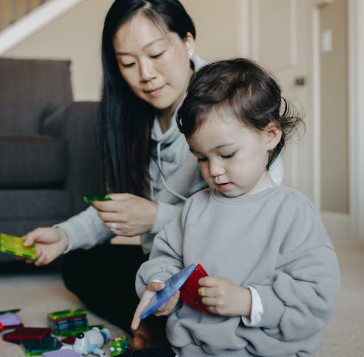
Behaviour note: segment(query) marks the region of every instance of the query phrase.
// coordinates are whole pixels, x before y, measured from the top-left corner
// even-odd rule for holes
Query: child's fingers
[[[153,297],[155,293],[156,292],[149,291],[147,290],[144,292],[139,304],[138,305],[134,314],[133,319],[131,324],[131,328],[132,330],[136,330],[137,329],[139,325],[141,320],[140,316],[145,309],[148,304]]]
[[[172,297],[155,312],[154,315],[159,316],[164,315],[168,315],[172,312],[179,300],[180,293],[179,289]]]

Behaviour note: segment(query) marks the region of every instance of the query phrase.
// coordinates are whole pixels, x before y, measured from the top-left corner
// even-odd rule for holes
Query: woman
[[[190,152],[183,136],[179,133],[174,116],[184,96],[190,77],[203,63],[195,54],[195,30],[193,22],[178,0],[115,0],[105,19],[102,43],[102,55],[104,82],[100,113],[101,135],[105,189],[113,201],[96,201],[92,207],[67,221],[51,228],[39,228],[27,234],[25,245],[36,243],[38,255],[36,265],[47,264],[61,254],[80,248],[90,250],[78,250],[66,255],[64,260],[63,275],[66,286],[78,296],[89,309],[129,332],[131,319],[138,301],[134,288],[135,273],[142,262],[148,258],[154,236],[169,221],[175,217],[188,197],[206,186],[200,174],[196,160]],[[152,317],[135,333],[134,344],[136,348],[160,344],[160,336],[156,333],[155,322]],[[141,246],[115,246],[107,243],[113,235],[132,236],[141,235]],[[154,337],[150,335],[148,324],[153,324]],[[282,165],[277,168],[278,176],[282,176]],[[102,243],[106,244],[91,248]]]

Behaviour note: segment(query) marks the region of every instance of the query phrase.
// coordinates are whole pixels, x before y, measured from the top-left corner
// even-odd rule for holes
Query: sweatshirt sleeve
[[[166,224],[174,219],[182,210],[183,206],[179,206],[166,203],[158,201],[158,206],[156,219],[152,228],[150,232],[151,233],[155,234],[160,232]]]
[[[54,227],[60,227],[65,231],[69,239],[69,245],[65,252],[65,253],[78,248],[88,249],[96,245],[104,242],[111,238],[113,235],[103,222],[99,217],[96,209],[91,206],[84,211],[72,217],[68,220],[59,224],[54,225]]]
[[[283,240],[278,253],[276,274],[270,283],[257,285],[252,285],[257,291],[262,301],[264,313],[258,326],[270,337],[280,341],[287,341],[302,340],[319,331],[323,330],[332,314],[340,286],[340,273],[336,255],[318,214],[315,214],[313,206],[294,213],[290,217],[288,211],[284,216],[286,220],[282,235],[289,238]]]
[[[135,285],[138,296],[141,297],[146,287],[151,280],[159,280],[164,281],[166,280],[178,272],[184,267],[183,263],[182,254],[183,234],[181,214],[174,218],[161,232],[156,235],[150,255],[149,260],[142,264],[137,273]]]

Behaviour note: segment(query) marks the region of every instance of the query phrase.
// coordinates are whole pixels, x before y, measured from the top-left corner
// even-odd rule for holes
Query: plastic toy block
[[[62,349],[64,350],[60,350],[49,352],[43,353],[42,357],[81,357],[82,355],[70,349]]]
[[[207,311],[198,293],[199,286],[198,281],[201,277],[207,276],[207,274],[200,264],[196,265],[192,264],[180,271],[169,279],[165,281],[165,288],[157,292],[153,297],[141,315],[140,314],[141,319],[144,319],[153,313],[168,300],[170,299],[177,290],[180,290],[180,297],[184,302],[193,307],[202,311]]]
[[[86,203],[91,204],[96,201],[108,201],[112,199],[107,195],[103,195],[105,196],[84,196],[83,198]]]
[[[51,330],[50,328],[36,327],[25,327],[21,325],[13,331],[9,333],[3,335],[3,339],[6,341],[11,342],[18,344],[22,343],[21,342],[30,340],[37,341],[42,341],[45,337],[49,337]]]
[[[22,341],[21,346],[27,356],[36,356],[40,355],[44,352],[54,351],[55,350],[59,350],[62,346],[62,344],[57,338],[53,337],[48,337],[50,338],[45,338],[41,341]]]
[[[0,311],[0,315],[2,315],[6,313],[16,313],[21,311],[21,309],[12,309],[10,310],[6,310]]]
[[[78,317],[81,316],[85,316],[87,313],[87,311],[83,309],[75,309],[73,310],[65,310],[53,312],[47,314],[48,319],[55,320],[70,318]]]
[[[0,330],[1,332],[4,328],[4,327],[0,321]]]
[[[199,263],[194,270],[180,289],[180,299],[190,306],[202,311],[206,312],[207,311],[204,304],[202,302],[201,297],[198,293],[199,285],[198,283],[199,279],[208,275],[201,265]]]
[[[13,313],[7,313],[0,315],[0,323],[6,328],[11,328],[17,326],[21,324],[21,321],[19,316]]]
[[[156,292],[145,309],[141,315],[140,314],[141,319],[144,319],[155,312],[160,307],[173,296],[176,291],[182,286],[191,274],[196,268],[195,264],[192,264],[182,270],[165,281],[165,285],[164,289]]]
[[[12,254],[18,256],[35,260],[37,258],[35,245],[33,245],[29,247],[24,247],[23,245],[24,241],[22,238],[2,233],[0,233],[0,251],[5,253]]]
[[[90,329],[86,326],[82,327],[70,329],[59,331],[53,331],[54,334],[61,337],[69,336],[73,336],[78,334],[79,333],[88,331]]]

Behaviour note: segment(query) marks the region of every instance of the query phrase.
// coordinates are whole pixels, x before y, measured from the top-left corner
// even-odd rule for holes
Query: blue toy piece
[[[52,351],[44,353],[43,353],[42,357],[78,357],[82,356],[80,354],[73,351],[74,350],[67,349],[63,349],[61,350]]]
[[[157,292],[153,297],[141,315],[141,319],[144,319],[155,312],[160,307],[172,297],[175,293],[184,283],[196,268],[196,264],[192,264],[182,270],[174,275],[169,279],[165,281],[165,288]]]
[[[110,339],[110,333],[108,329],[104,328],[101,331],[98,327],[94,327],[89,331],[77,334],[76,339],[73,345],[71,346],[62,347],[62,349],[71,349],[76,352],[83,355],[93,354],[102,357],[106,357],[106,353],[100,348]]]

